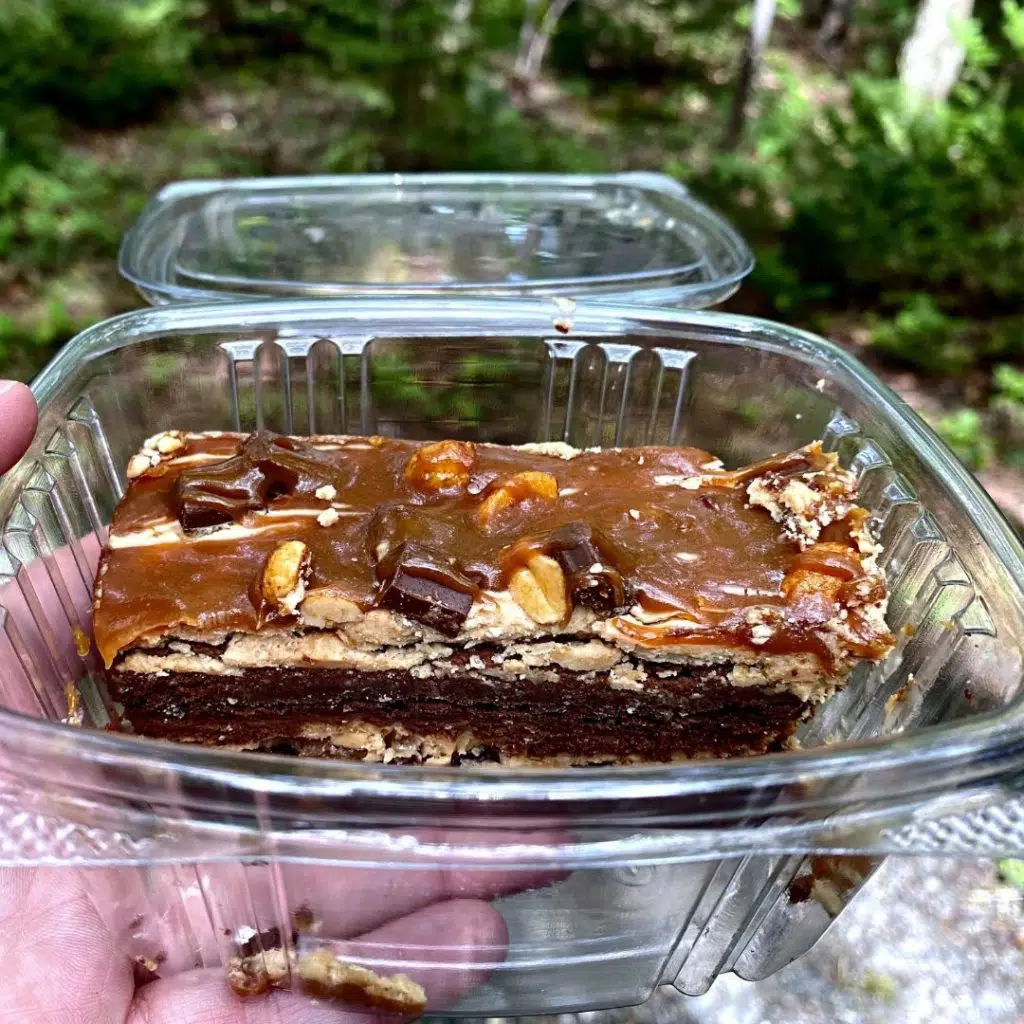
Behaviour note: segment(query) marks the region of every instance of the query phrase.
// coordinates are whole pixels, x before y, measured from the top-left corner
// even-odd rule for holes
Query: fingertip
[[[0,381],[0,473],[6,472],[22,457],[29,446],[36,430],[38,414],[36,402],[31,390],[20,381]]]
[[[329,949],[343,961],[373,964],[376,971],[387,974],[405,973],[426,988],[432,1013],[448,1007],[481,985],[506,960],[509,938],[508,926],[501,912],[485,901],[473,899],[454,899],[419,910],[357,939],[326,943]]]

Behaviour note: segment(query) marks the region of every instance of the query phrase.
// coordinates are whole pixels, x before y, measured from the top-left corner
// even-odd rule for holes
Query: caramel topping
[[[828,661],[833,655],[818,633],[830,618],[885,592],[879,576],[865,570],[855,537],[864,514],[852,504],[852,480],[815,446],[736,471],[724,471],[709,453],[688,447],[583,451],[567,458],[542,450],[451,442],[429,444],[382,438],[289,438],[259,433],[251,435],[176,435],[184,444],[163,457],[159,471],[134,478],[114,517],[95,604],[95,638],[106,663],[138,638],[184,627],[205,632],[255,631],[268,622],[287,627],[301,624],[302,594],[326,589],[359,609],[389,608],[455,637],[481,591],[508,590],[532,606],[535,621],[559,625],[578,606],[615,619],[643,642],[746,644],[767,650],[814,651]],[[825,539],[798,543],[786,510],[769,510],[747,497],[749,482],[770,480],[775,494],[780,481],[797,481],[836,510]],[[851,644],[879,656],[891,642],[887,633],[851,611],[846,622]],[[649,628],[623,615],[636,604],[643,613],[664,613],[689,630]],[[284,567],[273,585],[263,578],[268,566]],[[278,602],[279,614],[267,616],[268,593]]]

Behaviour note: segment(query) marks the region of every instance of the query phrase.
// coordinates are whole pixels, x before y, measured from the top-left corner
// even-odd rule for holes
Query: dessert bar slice
[[[780,750],[809,711],[838,690],[859,661],[881,659],[893,642],[884,620],[886,589],[864,511],[855,504],[855,479],[816,445],[731,472],[704,450],[658,447],[580,451],[556,442],[511,447],[455,441],[424,443],[378,437],[165,432],[149,439],[128,465],[129,487],[114,516],[94,590],[95,639],[126,726],[146,736],[238,749],[416,764],[576,765],[655,762]]]

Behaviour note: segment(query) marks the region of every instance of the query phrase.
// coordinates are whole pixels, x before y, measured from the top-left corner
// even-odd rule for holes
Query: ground
[[[706,996],[690,999],[669,988],[660,989],[645,1006],[623,1010],[519,1019],[515,1024],[632,1024],[940,1024],[1020,1024],[1024,1017],[1024,891],[1002,881],[991,862],[890,857],[811,952],[767,980],[751,984],[729,974],[720,978]],[[503,1019],[490,1019],[485,1024],[514,1024]]]

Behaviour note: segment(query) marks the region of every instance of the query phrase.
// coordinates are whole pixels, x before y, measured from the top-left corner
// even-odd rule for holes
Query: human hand
[[[491,968],[503,960],[507,939],[504,920],[487,900],[553,880],[550,874],[485,870],[403,869],[371,864],[360,868],[281,863],[242,864],[238,862],[139,867],[0,867],[0,961],[5,965],[0,991],[0,1019],[26,1024],[172,1024],[366,1023],[366,1016],[286,990],[242,1000],[230,988],[221,962],[234,950],[239,928],[265,928],[306,907],[319,923],[315,941],[346,961],[367,962],[379,975],[405,973],[426,989],[430,1009],[443,1008],[482,982]],[[27,388],[0,384],[0,472],[9,469],[27,449],[36,425],[35,403]],[[35,618],[15,587],[0,601],[32,649]],[[417,835],[421,842],[490,845],[487,835]],[[70,665],[75,646],[69,625],[65,634],[49,638]],[[59,607],[48,608],[46,587],[37,587],[50,625],[67,621]],[[79,543],[94,566],[99,544],[92,536]],[[543,837],[504,836],[502,842],[544,842]],[[87,600],[75,599],[76,611],[87,622]],[[0,648],[0,660],[14,657],[13,651]],[[31,578],[40,565],[25,569]]]
[[[4,380],[0,380],[0,473],[4,473],[18,461],[27,449],[35,432],[37,421],[37,410],[35,400],[29,388],[20,382]]]
[[[310,867],[302,865],[202,865],[167,868],[24,868],[0,870],[0,944],[6,972],[0,995],[0,1019],[27,1024],[266,1024],[288,1021],[297,1024],[366,1024],[366,1016],[284,990],[245,1000],[231,992],[223,968],[194,968],[196,960],[215,964],[220,958],[214,946],[225,941],[197,924],[210,920],[203,902],[243,907],[248,898],[258,920],[273,920],[273,898],[282,892],[310,907],[321,926],[316,941],[347,962],[365,961],[379,974],[405,973],[425,988],[431,1010],[443,1008],[478,985],[503,958],[507,936],[503,919],[485,899],[543,882],[542,877],[499,872]],[[144,956],[159,978],[148,981],[137,968]],[[197,913],[192,917],[181,905],[191,900]],[[192,877],[194,885],[181,887],[182,875]],[[149,956],[131,955],[131,950],[146,948]],[[373,1019],[396,1019],[375,1013]]]

